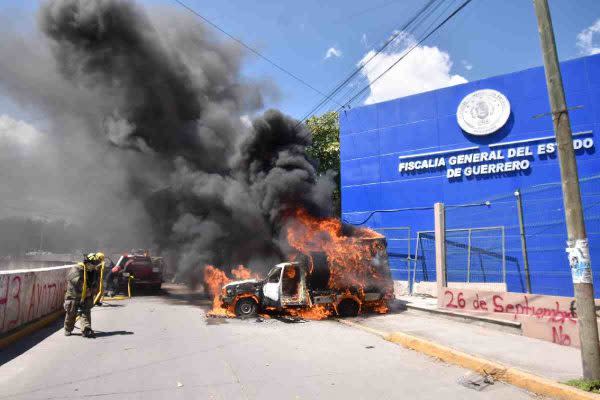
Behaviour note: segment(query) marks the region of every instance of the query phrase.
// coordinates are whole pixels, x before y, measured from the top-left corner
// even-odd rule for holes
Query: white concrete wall
[[[460,289],[481,290],[502,292],[506,292],[507,288],[505,283],[477,283],[455,282],[449,282],[447,287],[454,289]],[[437,297],[437,282],[423,282],[415,282],[413,285],[413,294],[418,295],[425,295],[433,297]],[[409,295],[409,287],[407,281],[394,280],[394,292],[396,297]]]
[[[406,296],[410,294],[409,292],[409,288],[408,281],[406,281],[394,280],[394,294],[396,298],[398,298],[402,296]]]
[[[66,288],[66,275],[68,270],[72,265],[61,266],[44,268],[0,271],[0,334],[4,334],[30,322],[59,310],[63,307],[64,295]]]

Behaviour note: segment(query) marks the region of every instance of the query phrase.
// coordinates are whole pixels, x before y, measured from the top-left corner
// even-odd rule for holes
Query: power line
[[[416,211],[431,210],[435,208],[432,206],[423,206],[419,207],[411,207],[395,209],[379,210],[375,210],[370,213],[367,218],[361,221],[356,223],[350,222],[345,219],[342,221],[348,224],[357,226],[365,223],[369,221],[375,214],[382,213],[393,213],[405,211]],[[458,204],[452,205],[447,205],[446,208],[457,208],[474,207],[485,206],[489,207],[491,204],[490,200],[485,202],[473,203]]]
[[[400,36],[404,34],[406,29],[418,20],[427,10],[434,3],[439,0],[429,0],[424,7],[423,7],[403,26],[395,33],[366,61],[360,64],[347,78],[342,81],[321,101],[299,121],[299,125],[302,123],[308,118],[315,113],[325,104],[330,100],[355,76],[361,71],[376,57]],[[437,7],[439,7],[440,2]],[[340,104],[336,101],[337,104]]]
[[[337,23],[344,21],[347,21],[356,17],[361,16],[365,14],[388,6],[394,3],[398,3],[398,0],[389,0],[384,2],[359,11],[357,11],[351,14],[344,16],[334,22]]]
[[[427,4],[416,16],[415,20],[420,20],[414,23],[413,27],[407,30],[407,27],[411,24],[407,24],[403,27],[394,31],[399,36],[405,33],[407,38],[415,34],[421,24],[422,24],[438,11],[445,1],[449,1],[449,3],[441,14],[442,16],[451,5],[450,0],[442,0],[429,9],[430,4]],[[354,89],[351,85],[347,85],[347,90],[343,94],[339,92],[337,98],[340,99],[346,98],[350,96]],[[378,51],[361,67],[364,68],[373,59],[383,51]],[[399,44],[402,42],[398,40],[392,40],[389,44]],[[377,64],[372,67],[376,69]],[[434,24],[432,23],[428,28]],[[385,49],[383,48],[379,50]]]
[[[355,99],[376,83],[376,82],[394,67],[416,48],[432,35],[463,9],[473,0],[467,0],[463,3],[453,12],[439,24],[431,31],[420,40],[407,51],[400,56],[393,64],[384,71],[371,82],[362,89],[342,106],[338,110],[338,112],[345,108],[347,106]]]
[[[326,97],[328,96],[296,75],[284,68],[245,43],[241,40],[226,31],[213,22],[190,7],[180,0],[172,0],[176,3],[191,13],[192,13],[214,28],[230,38],[265,61],[267,62],[282,72],[286,74],[322,96]],[[338,105],[343,106],[339,102],[335,101]]]

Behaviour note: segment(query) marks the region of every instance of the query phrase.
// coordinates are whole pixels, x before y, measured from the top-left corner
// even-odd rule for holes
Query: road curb
[[[63,310],[59,310],[50,314],[24,326],[18,329],[18,330],[3,337],[0,337],[0,349],[6,348],[11,344],[45,327],[55,321],[63,315],[65,311]]]
[[[428,340],[417,337],[400,332],[386,332],[377,330],[352,321],[337,319],[341,323],[377,335],[388,341],[395,343],[427,355],[438,358],[442,361],[460,366],[482,374],[487,374],[499,380],[538,394],[564,400],[581,399],[590,400],[588,399],[600,400],[600,395],[587,392],[512,367],[453,349]]]

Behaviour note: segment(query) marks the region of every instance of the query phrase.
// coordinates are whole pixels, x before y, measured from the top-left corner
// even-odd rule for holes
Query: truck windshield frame
[[[281,275],[282,268],[278,267],[275,267],[268,273],[266,281],[269,283],[279,283]],[[276,278],[275,280],[273,279]]]

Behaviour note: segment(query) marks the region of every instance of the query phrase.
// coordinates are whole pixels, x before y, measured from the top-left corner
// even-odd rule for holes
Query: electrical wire
[[[349,20],[354,18],[371,12],[388,6],[394,3],[396,3],[400,0],[389,0],[384,2],[370,7],[365,9],[360,10],[342,17],[339,19],[334,21],[334,23],[346,22]]]
[[[392,213],[406,211],[413,211],[430,210],[434,208],[433,206],[423,206],[421,207],[411,207],[395,209],[383,210],[375,210],[370,213],[367,218],[362,221],[358,223],[353,223],[346,220],[342,218],[342,221],[348,224],[357,226],[362,225],[370,220],[375,214],[382,213]],[[488,201],[477,203],[471,203],[451,205],[446,205],[445,207],[446,209],[451,208],[477,207],[480,206],[489,206],[492,204]]]
[[[240,39],[232,35],[216,24],[190,7],[181,0],[172,0],[178,4],[189,12],[195,15],[214,28],[239,44],[274,67],[322,96],[327,97],[327,95],[304,80],[281,66],[245,43]],[[342,106],[342,104],[334,100],[338,105]]]
[[[310,111],[299,121],[299,125],[302,123],[315,113],[338,93],[340,92],[349,81],[361,71],[376,57],[399,37],[407,32],[404,32],[420,18],[424,15],[428,8],[432,6],[437,0],[429,0],[413,17],[387,40],[370,58],[356,68],[342,81],[331,91]],[[341,103],[335,101],[338,105]]]
[[[446,1],[449,2],[445,8],[430,26],[439,18],[446,13],[447,9],[451,6],[451,2],[456,0],[442,0],[436,4],[432,5],[429,4],[425,6],[420,14],[413,23],[413,27],[409,29],[407,24],[406,28],[402,27],[399,31],[395,30],[393,31],[399,33],[403,36],[403,32],[408,37],[415,36],[420,26],[439,10]],[[352,85],[348,85],[348,89],[345,94],[337,97],[339,98],[347,98],[353,90]],[[399,47],[404,42],[400,40],[396,40],[389,44],[394,44],[394,47]],[[379,62],[372,67],[376,68]],[[394,50],[387,50],[391,53]]]
[[[440,9],[444,2],[444,1],[448,1],[446,6],[432,21],[429,25],[423,32],[427,32],[431,27],[435,25],[439,18],[446,14],[447,10],[451,7],[453,0],[443,0],[430,9],[425,11],[425,12],[420,19],[422,20],[407,33],[411,36],[416,36],[415,32],[418,30],[420,24],[422,24],[426,21]],[[340,98],[346,98],[350,97],[353,90],[350,84],[348,89],[344,95]],[[381,61],[373,66],[372,70],[375,70]],[[410,41],[407,46],[411,44]],[[407,50],[403,49],[402,52]],[[347,108],[350,108],[349,104]]]

